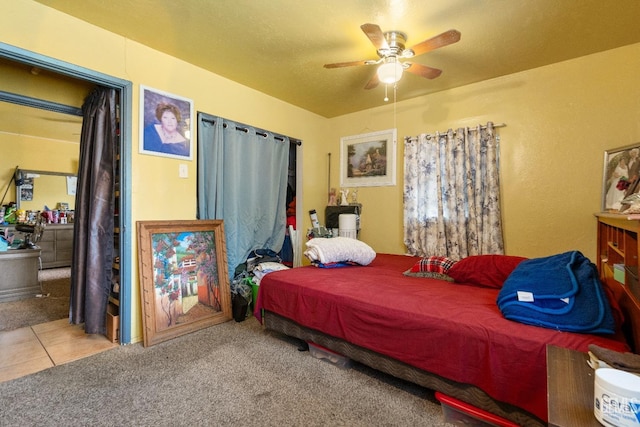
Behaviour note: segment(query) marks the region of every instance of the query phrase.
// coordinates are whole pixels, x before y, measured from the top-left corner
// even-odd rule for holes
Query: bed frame
[[[355,361],[390,375],[457,398],[489,412],[514,422],[522,426],[546,426],[546,423],[528,412],[514,406],[494,400],[480,389],[471,385],[459,383],[411,366],[404,363],[345,341],[305,327],[277,314],[264,310],[263,315],[264,325],[269,329],[304,341],[316,343],[343,355]]]
[[[468,384],[456,382],[414,367],[399,361],[320,332],[303,326],[289,319],[264,309],[263,314],[264,324],[266,328],[304,341],[316,343],[343,355],[355,361],[398,378],[406,380],[424,387],[456,398],[522,426],[546,426],[545,422],[529,412],[515,406],[496,401],[479,388]],[[625,319],[623,330],[630,346],[637,354],[640,342],[640,306],[624,287],[617,282],[608,280],[604,282],[613,290]]]

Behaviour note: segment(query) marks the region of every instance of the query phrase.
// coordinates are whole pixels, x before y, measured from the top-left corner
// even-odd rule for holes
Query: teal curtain
[[[285,238],[286,220],[286,201],[288,172],[289,138],[199,112],[198,117],[198,219],[223,219],[226,239],[229,272],[232,277],[238,265],[244,263],[251,252],[257,249],[270,249],[277,253],[281,250]]]

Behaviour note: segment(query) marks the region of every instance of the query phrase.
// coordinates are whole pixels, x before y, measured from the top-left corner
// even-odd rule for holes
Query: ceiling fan
[[[366,23],[361,25],[361,29],[370,40],[376,49],[379,60],[367,60],[325,64],[324,68],[337,68],[362,65],[379,65],[377,71],[366,85],[364,89],[371,89],[377,87],[379,83],[390,84],[396,83],[401,77],[404,70],[413,74],[430,79],[438,77],[442,71],[438,69],[410,62],[401,62],[402,59],[411,58],[460,41],[461,33],[456,30],[450,30],[417,44],[409,49],[405,48],[407,37],[405,33],[398,31],[383,32],[377,24]]]

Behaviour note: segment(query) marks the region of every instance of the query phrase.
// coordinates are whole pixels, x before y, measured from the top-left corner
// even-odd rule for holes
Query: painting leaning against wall
[[[141,221],[137,222],[139,246],[139,265],[143,310],[144,345],[148,346],[231,319],[231,302],[223,222],[219,220],[197,220],[193,221]]]

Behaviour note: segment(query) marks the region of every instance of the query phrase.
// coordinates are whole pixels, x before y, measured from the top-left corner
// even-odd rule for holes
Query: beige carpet
[[[42,294],[29,298],[13,301],[0,303],[0,331],[7,331],[23,327],[31,326],[69,317],[70,279],[70,270],[66,269],[58,269],[42,270],[39,275],[42,287]]]
[[[70,267],[64,267],[62,268],[45,269],[39,271],[39,280],[42,282],[57,279],[66,278],[70,278]]]
[[[393,378],[355,363],[350,369],[342,369],[297,350],[299,342],[263,329],[253,317],[241,322],[229,321],[146,348],[139,344],[120,346],[93,356],[0,384],[0,426],[93,426],[170,426],[311,427],[344,426],[352,427],[449,426],[443,419],[441,408],[430,390]]]

